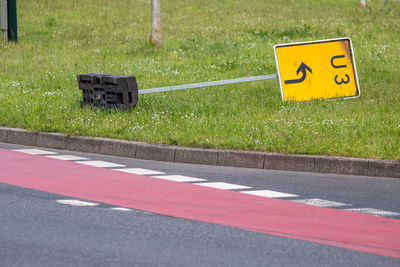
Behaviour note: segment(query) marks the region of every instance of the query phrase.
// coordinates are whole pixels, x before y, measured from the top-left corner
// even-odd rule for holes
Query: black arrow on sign
[[[302,62],[298,69],[297,68],[296,74],[299,74],[299,72],[302,72],[302,77],[298,79],[288,80],[285,81],[285,84],[289,84],[300,83],[304,81],[306,77],[307,73],[306,71],[308,70],[311,74],[312,72],[311,68],[306,65],[306,64]]]

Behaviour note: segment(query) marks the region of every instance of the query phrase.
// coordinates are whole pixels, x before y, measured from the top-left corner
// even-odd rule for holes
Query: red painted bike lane
[[[65,161],[0,149],[0,182],[4,183],[63,195],[166,215],[193,220],[230,226],[262,233],[303,240],[392,257],[400,258],[400,220],[386,218],[306,205],[285,200],[261,197],[225,190],[210,188],[186,183],[182,183],[126,173]]]

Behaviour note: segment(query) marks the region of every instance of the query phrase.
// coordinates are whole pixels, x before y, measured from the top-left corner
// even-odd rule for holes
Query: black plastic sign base
[[[79,88],[82,92],[83,101],[81,102],[81,106],[95,106],[101,108],[118,108],[122,109],[135,107],[138,101],[138,89],[135,76],[115,75],[103,73],[90,73],[88,74],[81,74],[76,76],[79,83]]]

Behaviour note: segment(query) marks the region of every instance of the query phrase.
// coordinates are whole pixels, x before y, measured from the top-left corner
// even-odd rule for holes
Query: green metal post
[[[17,36],[18,38],[17,29],[17,11],[16,0],[8,0],[8,41],[12,41],[17,42]]]

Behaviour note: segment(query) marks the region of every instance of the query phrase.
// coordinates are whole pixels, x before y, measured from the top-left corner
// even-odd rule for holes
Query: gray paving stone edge
[[[94,153],[133,158],[150,160],[223,166],[290,171],[326,173],[381,177],[400,178],[400,161],[392,160],[367,159],[343,157],[320,156],[308,155],[298,155],[277,153],[231,150],[208,149],[162,145],[103,138],[72,136],[55,133],[46,133],[30,131],[16,128],[0,127],[0,142],[74,151]]]

